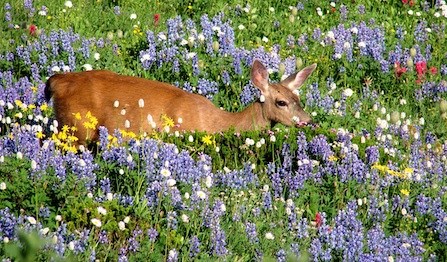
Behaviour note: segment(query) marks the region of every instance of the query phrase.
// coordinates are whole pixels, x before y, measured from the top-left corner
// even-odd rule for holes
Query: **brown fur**
[[[89,110],[98,120],[98,125],[106,127],[110,132],[118,128],[136,133],[149,132],[152,128],[147,119],[147,114],[151,115],[158,129],[164,126],[160,116],[165,115],[173,119],[177,125],[170,130],[190,130],[207,131],[212,133],[226,130],[233,126],[238,131],[264,128],[273,123],[279,122],[289,126],[293,125],[292,116],[299,116],[303,122],[311,122],[310,116],[299,106],[299,97],[292,93],[291,85],[301,84],[315,68],[315,65],[307,68],[278,84],[269,84],[267,70],[260,62],[255,61],[252,70],[252,81],[261,91],[266,98],[264,103],[256,102],[251,105],[241,112],[235,113],[226,112],[216,107],[206,98],[196,94],[192,94],[166,83],[129,76],[124,76],[108,71],[91,71],[53,75],[48,81],[45,90],[45,94],[47,101],[53,97],[55,113],[60,128],[64,125],[75,126],[79,129],[75,135],[79,138],[79,144],[85,144],[85,140],[96,140],[99,133],[89,133],[82,125],[86,119],[76,120],[74,114],[79,112],[83,118]],[[279,100],[287,102],[287,108],[282,107],[277,104]],[[139,99],[144,99],[144,107],[139,108]],[[130,123],[130,127],[126,130],[125,123],[127,119]],[[115,101],[119,101],[119,107],[114,107]],[[182,118],[182,123],[178,124],[178,118]],[[298,74],[302,75],[297,84]],[[123,116],[121,113],[124,108],[126,112]]]

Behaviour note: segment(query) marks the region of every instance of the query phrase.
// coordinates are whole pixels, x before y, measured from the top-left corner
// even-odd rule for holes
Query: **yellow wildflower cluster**
[[[78,142],[78,138],[73,133],[77,131],[77,127],[69,127],[68,125],[64,125],[61,130],[60,132],[54,133],[53,134],[51,138],[55,143],[55,145],[63,150],[63,151],[68,152],[72,152],[76,153],[77,151],[76,146],[74,145],[77,140]]]
[[[85,117],[88,121],[85,121],[83,124],[84,127],[88,130],[96,130],[96,125],[97,127],[98,122],[97,118],[92,115],[90,111],[88,111]],[[77,116],[76,113],[75,116]]]
[[[217,146],[216,145],[216,143],[214,137],[212,135],[208,135],[208,134],[204,136],[203,136],[201,140],[202,142],[203,143],[208,146],[211,145]]]
[[[163,123],[163,126],[166,127],[174,127],[175,124],[173,119],[166,115],[167,114],[162,114],[164,115],[161,115],[161,119]]]
[[[377,164],[376,164],[371,167],[383,173],[390,174],[390,175],[404,179],[409,179],[414,172],[415,171],[411,168],[406,168],[402,171],[401,172],[390,169],[388,166]]]

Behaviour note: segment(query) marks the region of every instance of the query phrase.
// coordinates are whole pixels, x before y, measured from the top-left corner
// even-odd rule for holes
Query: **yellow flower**
[[[22,103],[20,100],[16,100],[14,101],[17,106],[20,107],[23,105],[23,101]]]
[[[73,114],[76,120],[81,120],[81,115],[78,111],[78,113],[75,113]]]
[[[329,156],[329,161],[337,161],[338,159],[339,158],[334,155],[330,155],[332,156]]]
[[[67,133],[70,129],[68,125],[64,125],[62,128],[62,132]]]
[[[405,189],[401,189],[400,191],[402,195],[407,196],[408,196],[410,192],[408,191],[410,190]]]
[[[48,105],[45,103],[40,106],[41,111],[44,111],[48,110]]]
[[[372,167],[372,168],[382,172],[387,172],[389,169],[387,166],[378,164],[374,164]]]
[[[36,133],[36,137],[39,139],[41,139],[45,137],[45,135],[43,134],[44,133],[40,131]]]
[[[164,113],[161,117],[161,118],[163,122],[163,124],[166,128],[166,126],[169,127],[174,127],[175,124],[173,119],[171,118],[165,114]]]
[[[213,142],[213,137],[210,135],[204,135],[206,136],[202,137],[202,142],[206,145],[212,145],[214,141]]]
[[[33,93],[36,93],[38,90],[39,89],[35,86],[32,86],[31,89]]]

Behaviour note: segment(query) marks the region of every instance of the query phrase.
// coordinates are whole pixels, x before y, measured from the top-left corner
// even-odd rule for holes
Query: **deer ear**
[[[302,70],[291,75],[281,82],[282,85],[287,87],[292,91],[298,89],[311,74],[315,69],[317,65],[315,63],[303,69]]]
[[[268,93],[269,83],[269,75],[267,69],[259,60],[255,60],[253,63],[251,71],[251,80],[254,85],[263,93]]]

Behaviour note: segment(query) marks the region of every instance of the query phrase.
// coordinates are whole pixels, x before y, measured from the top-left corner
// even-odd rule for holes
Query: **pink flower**
[[[319,228],[322,224],[322,217],[320,213],[318,212],[317,211],[315,218],[315,220],[317,228]]]
[[[437,68],[433,66],[431,67],[430,68],[430,73],[434,75],[437,73]]]
[[[408,70],[404,67],[401,67],[399,62],[395,62],[395,66],[394,64],[395,70],[395,74],[397,78],[398,76],[398,78]]]
[[[29,26],[29,34],[33,36],[35,36],[37,32],[37,28],[38,29],[36,25],[32,24]]]
[[[427,65],[425,61],[420,61],[416,63],[416,66],[415,64],[417,74],[420,76],[426,73],[427,69]]]
[[[158,14],[155,14],[153,18],[154,22],[154,25],[157,26],[159,22],[160,16],[160,14],[156,13]]]

